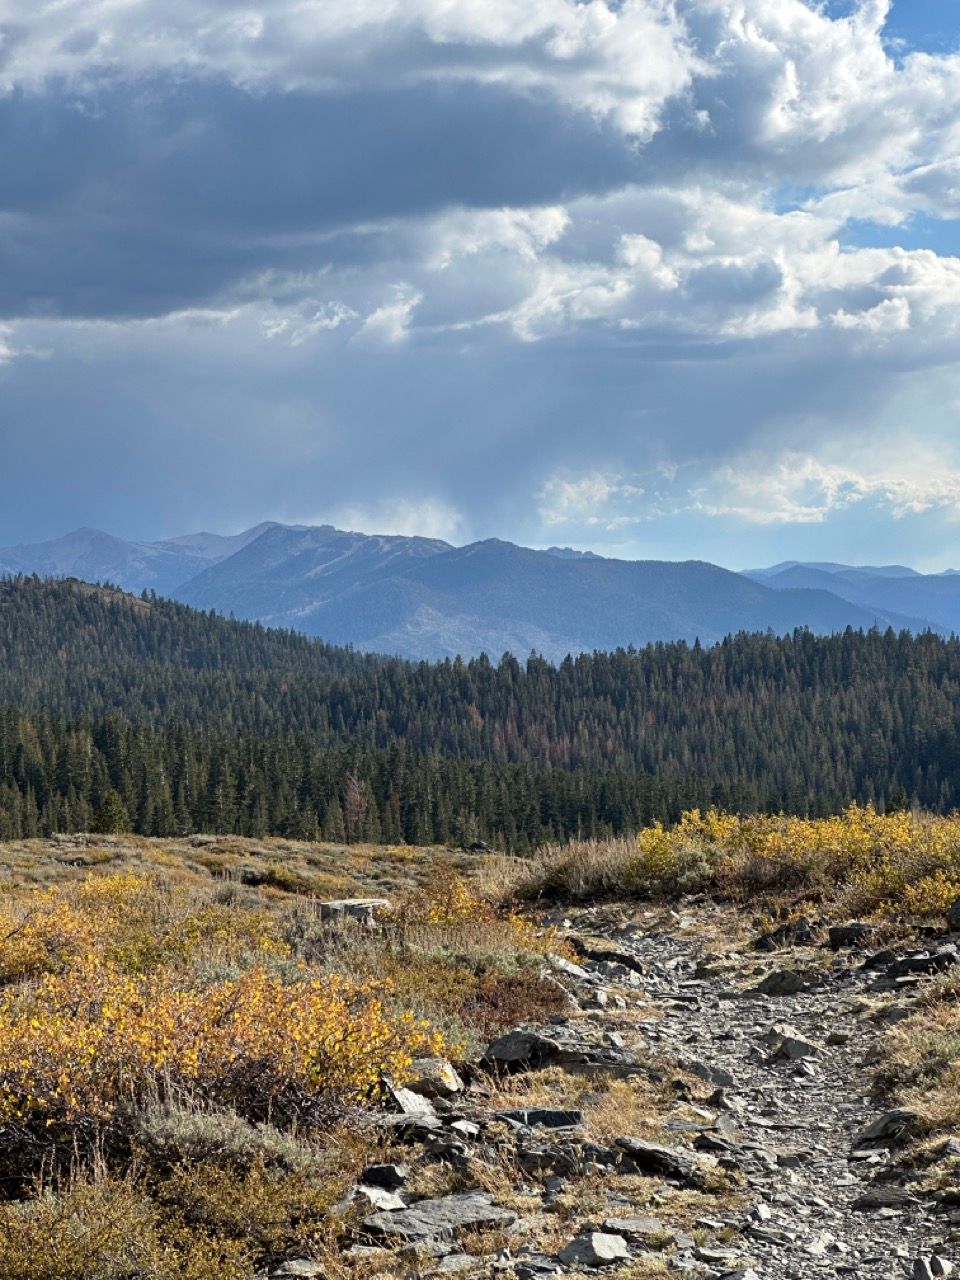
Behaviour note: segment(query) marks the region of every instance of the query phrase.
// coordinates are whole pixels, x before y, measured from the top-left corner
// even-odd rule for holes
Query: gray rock
[[[412,1078],[409,1082],[409,1087],[422,1096],[432,1099],[452,1097],[463,1090],[464,1086],[463,1082],[450,1062],[444,1058],[416,1058],[412,1065]]]
[[[630,1253],[625,1239],[621,1235],[592,1231],[577,1236],[561,1249],[557,1255],[560,1261],[568,1265],[584,1265],[594,1267],[606,1266],[630,1259]]]
[[[386,1212],[390,1212],[406,1208],[406,1202],[394,1192],[381,1187],[358,1184],[350,1195],[354,1199],[362,1199],[366,1201],[370,1208]]]
[[[583,1111],[578,1109],[558,1109],[533,1107],[529,1108],[506,1109],[493,1112],[496,1118],[515,1124],[528,1127],[539,1127],[555,1129],[579,1126],[583,1120]]]
[[[377,1213],[365,1219],[363,1225],[366,1231],[375,1238],[392,1238],[411,1243],[433,1239],[451,1239],[459,1230],[480,1227],[510,1227],[517,1219],[512,1211],[496,1206],[487,1192],[472,1191],[420,1201],[400,1211]]]
[[[293,1259],[285,1262],[270,1272],[271,1280],[324,1280],[326,1273],[322,1265],[308,1259]]]
[[[385,1163],[368,1166],[363,1172],[360,1179],[362,1184],[382,1188],[389,1191],[395,1190],[403,1185],[407,1181],[410,1171],[408,1165],[400,1163]]]
[[[811,985],[810,980],[798,971],[792,970],[778,970],[769,974],[753,989],[756,993],[772,996],[787,996],[797,994],[808,990]]]
[[[387,899],[381,898],[349,899],[324,901],[317,904],[321,921],[341,922],[350,920],[368,927],[373,927],[378,912],[390,909],[392,903]]]
[[[420,1118],[436,1118],[436,1112],[430,1100],[408,1088],[388,1085],[387,1090],[389,1096],[399,1112],[404,1116]]]
[[[786,1061],[799,1061],[806,1058],[819,1056],[822,1048],[811,1041],[805,1039],[791,1027],[784,1025],[771,1027],[765,1038],[772,1051],[771,1056],[773,1060]]]
[[[718,1164],[713,1157],[696,1155],[684,1149],[661,1146],[638,1138],[626,1136],[617,1139],[615,1144],[641,1174],[657,1174],[690,1186],[698,1187],[703,1185],[707,1173]]]
[[[541,1067],[557,1061],[561,1054],[561,1046],[558,1041],[538,1032],[515,1029],[498,1038],[488,1045],[484,1058],[485,1062],[496,1065]]]
[[[921,1256],[914,1261],[912,1271],[912,1280],[936,1280],[940,1277],[950,1277],[954,1271],[954,1266],[950,1261],[937,1255],[927,1256]]]
[[[894,1108],[878,1117],[859,1132],[854,1141],[854,1146],[863,1146],[882,1139],[905,1140],[914,1132],[920,1118],[917,1112],[906,1108]]]
[[[630,1240],[641,1240],[645,1241],[657,1237],[669,1237],[672,1233],[666,1229],[659,1218],[637,1215],[636,1216],[610,1217],[604,1220],[602,1224],[604,1232],[622,1236]]]
[[[834,951],[864,945],[874,932],[873,926],[862,922],[853,922],[843,925],[831,927],[828,932],[829,945]]]

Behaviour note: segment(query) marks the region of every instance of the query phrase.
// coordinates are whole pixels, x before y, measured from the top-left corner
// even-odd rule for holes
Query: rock
[[[412,1064],[412,1077],[409,1087],[424,1097],[431,1099],[452,1097],[463,1090],[464,1086],[463,1082],[450,1062],[444,1058],[416,1058]]]
[[[855,1136],[854,1146],[863,1146],[882,1139],[906,1140],[916,1128],[920,1118],[917,1112],[906,1108],[895,1108],[877,1117]]]
[[[516,1220],[516,1214],[493,1203],[488,1193],[480,1191],[471,1191],[438,1198],[420,1201],[400,1211],[376,1213],[364,1220],[363,1227],[374,1238],[390,1238],[412,1243],[433,1239],[451,1239],[458,1230],[482,1227],[510,1227]]]
[[[830,927],[828,931],[828,938],[829,946],[835,951],[845,948],[857,947],[863,945],[872,935],[875,929],[871,925],[861,922],[853,922],[843,925]]]
[[[791,1027],[784,1025],[771,1027],[764,1038],[771,1048],[771,1059],[775,1061],[799,1061],[806,1058],[820,1056],[821,1047],[804,1038]]]
[[[703,1185],[706,1173],[716,1167],[716,1161],[711,1157],[697,1156],[683,1149],[667,1147],[651,1143],[638,1138],[626,1136],[617,1138],[615,1144],[641,1174],[657,1174],[687,1185],[698,1187]]]
[[[516,1029],[506,1033],[489,1044],[484,1057],[485,1063],[494,1065],[528,1067],[538,1067],[545,1066],[557,1061],[561,1054],[561,1046],[558,1041],[538,1032]]]
[[[951,904],[946,914],[946,919],[948,927],[955,932],[960,932],[960,895]]]
[[[380,1211],[389,1212],[406,1208],[406,1202],[393,1191],[385,1189],[381,1187],[358,1184],[349,1195],[351,1199],[363,1198],[371,1208]]]
[[[516,1261],[513,1270],[517,1280],[537,1280],[544,1276],[555,1276],[562,1273],[558,1261],[541,1254],[532,1254]]]
[[[747,1267],[725,1272],[720,1275],[720,1280],[761,1280],[760,1275],[752,1268]]]
[[[555,1129],[579,1126],[583,1120],[583,1111],[578,1109],[555,1109],[534,1107],[500,1110],[493,1112],[496,1118],[515,1124],[530,1127],[539,1127]]]
[[[323,1280],[327,1273],[322,1265],[309,1259],[293,1259],[285,1262],[269,1273],[272,1280]]]
[[[583,1233],[574,1238],[558,1252],[558,1259],[565,1264],[580,1265],[595,1267],[605,1266],[630,1259],[630,1253],[625,1239],[619,1235],[595,1231]]]
[[[407,1181],[410,1171],[406,1164],[398,1163],[386,1163],[368,1166],[361,1175],[360,1182],[365,1185],[379,1187],[389,1191],[395,1190],[403,1185]]]
[[[934,951],[925,950],[911,953],[897,958],[886,967],[885,976],[888,980],[894,980],[940,973],[960,963],[960,958],[955,947],[946,946]]]
[[[404,1116],[419,1118],[423,1117],[436,1118],[436,1113],[431,1103],[428,1099],[408,1088],[395,1086],[387,1084],[387,1093],[400,1113]]]
[[[756,993],[771,996],[787,996],[797,994],[808,990],[811,985],[809,979],[799,972],[794,970],[778,970],[769,974],[753,989]]]
[[[637,1216],[611,1217],[604,1220],[602,1224],[604,1232],[622,1236],[630,1240],[642,1240],[646,1241],[652,1238],[659,1237],[666,1239],[671,1235],[659,1218],[638,1215]]]
[[[321,921],[341,922],[347,920],[351,920],[366,927],[374,927],[377,912],[389,910],[391,906],[389,899],[377,898],[358,899],[349,899],[324,901],[317,904]]]
[[[424,1274],[425,1278],[453,1274],[460,1274],[476,1270],[480,1263],[479,1259],[471,1255],[460,1253],[447,1255],[437,1263],[438,1264]]]
[[[858,1210],[901,1208],[916,1203],[916,1198],[904,1188],[895,1186],[875,1186],[870,1188],[860,1196],[853,1200],[851,1207]]]
[[[913,1280],[935,1280],[939,1277],[948,1277],[953,1274],[954,1268],[950,1261],[937,1255],[926,1257],[921,1256],[914,1261],[911,1275]]]

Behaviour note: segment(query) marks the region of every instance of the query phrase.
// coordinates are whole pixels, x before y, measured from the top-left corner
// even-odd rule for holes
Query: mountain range
[[[458,548],[438,539],[345,532],[330,526],[292,526],[268,522],[233,536],[201,533],[152,542],[126,541],[87,527],[46,543],[0,548],[0,574],[33,574],[113,583],[130,591],[151,590],[195,607],[291,629],[364,650],[428,659],[462,655],[538,652],[555,661],[570,653],[680,639],[708,644],[739,631],[788,632],[803,625],[823,635],[850,627],[960,631],[960,574],[923,575],[905,566],[855,567],[838,564],[789,562],[740,574],[705,562],[625,561],[557,547],[537,551],[493,538]]]

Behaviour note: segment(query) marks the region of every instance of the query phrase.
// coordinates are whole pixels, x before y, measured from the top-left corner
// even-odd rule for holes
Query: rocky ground
[[[675,1274],[745,1280],[845,1276],[874,1280],[951,1275],[960,1257],[960,1181],[930,1194],[904,1157],[918,1117],[871,1095],[880,1041],[938,972],[958,961],[949,939],[931,939],[925,950],[883,949],[864,929],[833,930],[793,921],[759,939],[731,914],[700,903],[673,912],[604,907],[581,911],[561,921],[578,961],[556,958],[550,971],[569,993],[569,1010],[546,1026],[519,1028],[491,1044],[481,1065],[424,1064],[416,1089],[395,1091],[393,1110],[376,1118],[384,1159],[365,1171],[350,1203],[343,1252],[370,1276],[536,1276],[609,1274],[631,1277]],[[323,1275],[322,1268],[307,1261],[287,1263],[275,1277]],[[947,1138],[933,1157],[953,1169],[960,1144]]]

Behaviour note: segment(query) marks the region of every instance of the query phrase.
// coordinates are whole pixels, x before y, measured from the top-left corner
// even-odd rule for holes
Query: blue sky
[[[621,556],[700,557],[737,567],[791,558],[904,561],[933,569],[960,563],[960,15],[947,0],[878,0],[822,5],[793,0],[331,0],[163,0],[6,0],[0,41],[0,544],[52,537],[82,523],[145,539],[205,528],[229,533],[266,518],[435,535],[458,541],[496,535],[535,545],[569,544]]]

